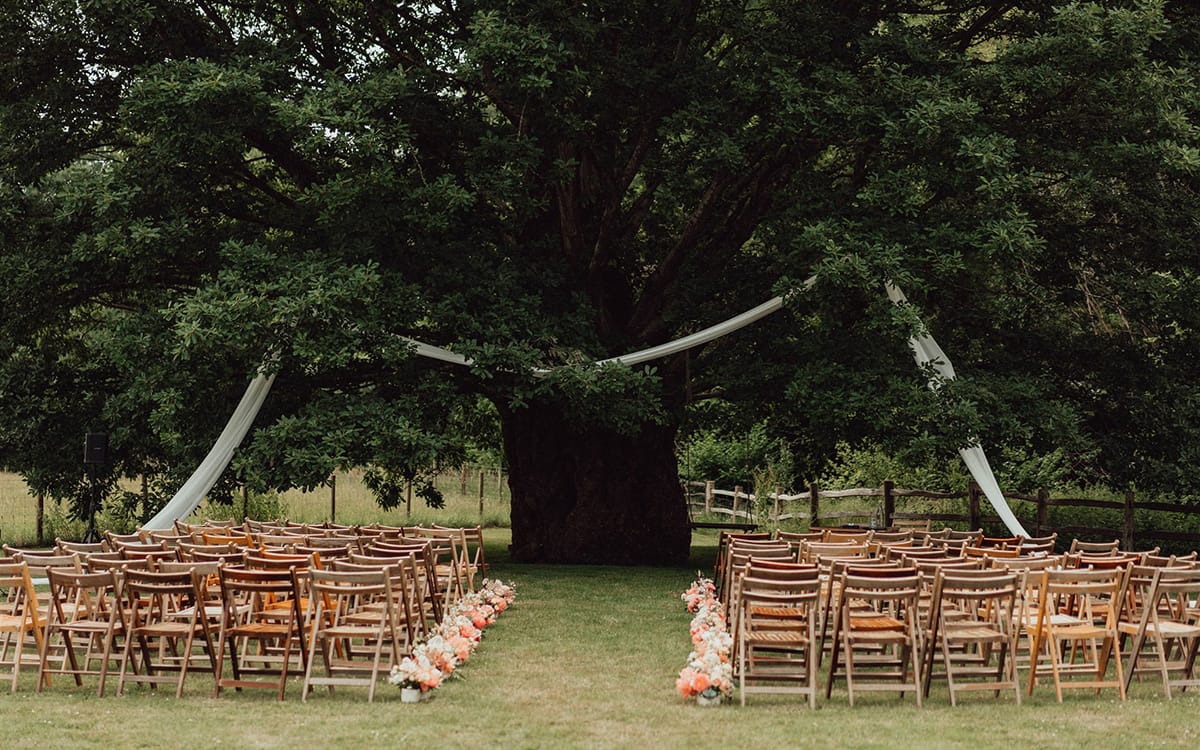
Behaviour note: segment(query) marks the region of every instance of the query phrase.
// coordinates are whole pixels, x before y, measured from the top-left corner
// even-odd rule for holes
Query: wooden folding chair
[[[447,527],[434,525],[433,528],[439,530],[448,530],[461,532],[463,537],[464,563],[473,579],[475,575],[486,576],[490,568],[485,561],[482,526],[468,527]]]
[[[1130,617],[1122,617],[1118,623],[1118,631],[1131,639],[1128,661],[1125,672],[1126,689],[1140,666],[1161,675],[1164,692],[1168,699],[1172,698],[1172,687],[1185,688],[1200,686],[1194,672],[1198,645],[1200,641],[1200,621],[1191,610],[1192,603],[1200,599],[1200,568],[1131,568],[1129,588],[1134,588],[1139,571],[1150,576],[1142,596],[1126,596],[1124,601],[1130,606]],[[1154,647],[1152,653],[1146,653],[1142,647],[1148,642]],[[1170,658],[1173,646],[1177,646],[1177,658]],[[1181,672],[1180,676],[1172,677],[1171,672]]]
[[[850,566],[842,576],[838,614],[835,619],[826,697],[830,697],[835,680],[845,679],[850,706],[854,705],[855,691],[913,691],[918,708],[922,705],[919,665],[923,663],[920,630],[917,624],[921,582],[917,570],[910,568],[871,568]],[[839,665],[844,658],[844,670],[839,671]]]
[[[393,590],[393,581],[403,576],[402,568],[365,571],[312,571],[310,585],[316,605],[309,620],[310,632],[307,661],[302,692],[303,702],[314,685],[325,685],[332,692],[335,685],[358,685],[368,687],[368,702],[373,702],[386,651],[390,664],[399,662],[408,647],[408,642],[400,639],[407,625],[396,613],[397,595],[401,597],[400,606],[406,605],[402,579],[400,592]],[[325,676],[314,675],[318,646],[325,669]]]
[[[120,600],[120,581],[115,570],[91,573],[80,573],[61,568],[49,568],[47,572],[50,600],[40,658],[37,692],[41,693],[53,674],[72,674],[77,686],[82,686],[82,675],[95,675],[99,677],[96,695],[103,696],[116,642],[127,634],[126,622]],[[51,655],[49,646],[52,641],[61,642],[64,656],[55,669],[50,666]],[[82,655],[76,648],[83,646]]]
[[[1003,689],[1012,690],[1018,705],[1022,700],[1016,669],[1017,625],[1014,611],[1019,574],[992,570],[969,570],[940,568],[935,572],[925,643],[925,662],[923,670],[923,691],[928,697],[936,660],[935,649],[940,651],[952,705],[957,706],[957,692],[984,690],[998,692]]]
[[[126,682],[150,684],[152,688],[160,683],[175,683],[177,698],[182,697],[186,677],[194,665],[211,673],[215,679],[217,671],[215,642],[210,627],[210,618],[205,615],[207,578],[193,567],[186,571],[160,572],[126,570],[123,575],[123,596],[128,613],[128,633],[122,658],[117,695],[123,695]],[[194,652],[197,645],[202,649],[201,653]]]
[[[11,692],[16,692],[20,672],[24,662],[36,669],[42,651],[44,634],[42,617],[27,563],[23,562],[0,563],[0,635],[3,639],[0,643],[0,666],[11,666]],[[30,644],[36,648],[27,661],[25,651]],[[32,644],[28,643],[31,636]]]
[[[224,687],[276,689],[278,700],[284,700],[287,678],[291,671],[291,658],[295,645],[305,643],[306,629],[300,606],[303,590],[295,567],[285,570],[261,570],[239,569],[222,566],[218,572],[223,604],[218,639],[217,675],[214,695],[219,697]],[[301,647],[298,673],[303,674],[307,667],[307,650]],[[223,677],[224,660],[228,655],[233,678]],[[289,606],[271,608],[277,602],[287,602]],[[247,675],[260,675],[264,679],[247,679]],[[252,643],[258,647],[252,653],[249,647]]]
[[[815,708],[817,685],[816,623],[820,582],[816,566],[774,562],[766,565],[758,565],[753,560],[745,565],[740,580],[740,594],[736,621],[739,692],[742,706],[748,693],[780,693],[806,695],[811,708]]]
[[[1049,673],[1053,679],[1057,699],[1061,704],[1063,688],[1117,688],[1122,702],[1125,698],[1124,670],[1117,642],[1117,617],[1124,584],[1125,570],[1121,568],[1104,569],[1046,569],[1041,573],[1036,620],[1032,627],[1028,691],[1031,696],[1039,676]],[[1110,659],[1116,664],[1116,679],[1110,679],[1106,675]],[[1049,666],[1038,666],[1043,649],[1049,658]]]

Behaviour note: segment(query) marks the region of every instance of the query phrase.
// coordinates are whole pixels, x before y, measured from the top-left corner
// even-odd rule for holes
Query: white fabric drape
[[[973,445],[959,450],[960,455],[971,474],[1011,534],[1018,536],[1030,536],[1010,508],[1002,493],[982,447],[977,442]],[[943,381],[955,379],[955,372],[949,359],[927,331],[909,339],[916,361],[920,366],[931,365],[940,377],[931,379],[928,386],[936,391]],[[907,300],[903,293],[888,281],[885,286],[889,299],[896,304],[907,304]]]
[[[741,314],[705,329],[666,343],[634,352],[593,362],[598,366],[619,362],[629,366],[676,354],[709,342],[745,327],[781,309],[784,303],[783,296],[777,296]],[[405,337],[405,341],[413,345],[416,355],[465,366],[473,365],[473,360],[449,350]],[[816,283],[815,275],[805,281],[802,287],[806,291]],[[538,368],[533,371],[536,376],[546,376],[551,370]]]
[[[141,527],[148,530],[164,530],[172,528],[174,521],[186,517],[197,507],[227,467],[235,450],[243,440],[266,398],[276,376],[260,374],[251,381],[229,420],[208,454],[192,475],[165,506],[151,519]]]
[[[259,374],[250,384],[226,426],[203,462],[162,510],[142,527],[151,530],[170,529],[175,520],[185,517],[196,508],[223,472],[255,419],[276,377]],[[675,354],[717,339],[751,324],[781,309],[784,302],[783,297],[775,297],[751,309],[723,322],[671,342],[620,356],[597,361],[597,365],[617,362],[632,365]],[[960,454],[973,477],[1012,534],[1029,536],[1012,512],[1002,494],[982,448],[977,444],[960,450]],[[928,385],[936,390],[943,380],[955,379],[955,374],[949,359],[928,332],[909,339],[917,364],[932,366],[939,375]],[[472,360],[443,348],[405,338],[413,346],[417,355],[464,366],[473,364]],[[888,281],[885,286],[890,301],[905,305],[908,301],[900,290]],[[816,276],[805,280],[803,288],[808,289],[814,285]],[[544,376],[550,370],[538,369],[534,374]]]

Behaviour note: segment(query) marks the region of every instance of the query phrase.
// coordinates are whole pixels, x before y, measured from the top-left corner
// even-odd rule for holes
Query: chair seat
[[[752,607],[750,610],[752,615],[757,617],[776,618],[783,618],[804,617],[805,610],[797,608],[759,607]]]
[[[760,644],[807,644],[809,640],[807,632],[799,630],[789,630],[769,631],[756,630],[746,632],[745,641]]]
[[[906,627],[903,622],[895,618],[884,615],[876,616],[852,616],[849,622],[851,631],[885,631],[892,630],[903,631]]]

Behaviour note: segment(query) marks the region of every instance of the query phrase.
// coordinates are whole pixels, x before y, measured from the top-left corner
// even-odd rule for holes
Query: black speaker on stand
[[[95,522],[100,502],[100,485],[97,479],[97,473],[100,467],[106,464],[108,460],[108,434],[101,432],[87,432],[85,436],[83,461],[88,478],[88,505],[87,509],[88,525],[83,541],[89,543],[98,541],[99,537]]]

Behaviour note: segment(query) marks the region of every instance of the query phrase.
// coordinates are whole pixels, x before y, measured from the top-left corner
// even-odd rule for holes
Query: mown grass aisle
[[[363,691],[318,692],[302,705],[296,680],[282,705],[265,693],[232,694],[213,701],[208,675],[190,675],[184,700],[176,701],[169,691],[132,690],[124,699],[115,697],[115,680],[106,699],[94,698],[94,680],[81,689],[58,682],[46,695],[33,695],[33,677],[24,678],[18,695],[0,694],[5,747],[33,739],[48,747],[97,748],[233,747],[314,750],[321,748],[637,748],[642,749],[758,747],[771,748],[992,748],[1063,746],[1194,748],[1200,744],[1200,695],[1193,691],[1168,703],[1154,681],[1134,686],[1130,702],[1121,705],[1113,695],[1072,694],[1062,707],[1053,702],[1053,690],[1043,689],[1019,708],[1008,697],[970,696],[953,710],[942,686],[936,684],[925,711],[888,693],[866,697],[850,710],[841,690],[814,712],[797,699],[755,696],[747,707],[699,708],[677,696],[673,683],[689,652],[688,616],[678,596],[711,557],[711,547],[699,547],[691,568],[656,569],[585,566],[518,566],[505,562],[506,531],[486,531],[493,576],[517,583],[517,601],[485,634],[483,643],[467,664],[425,704],[401,705],[397,688],[381,686],[376,704],[367,705]]]

